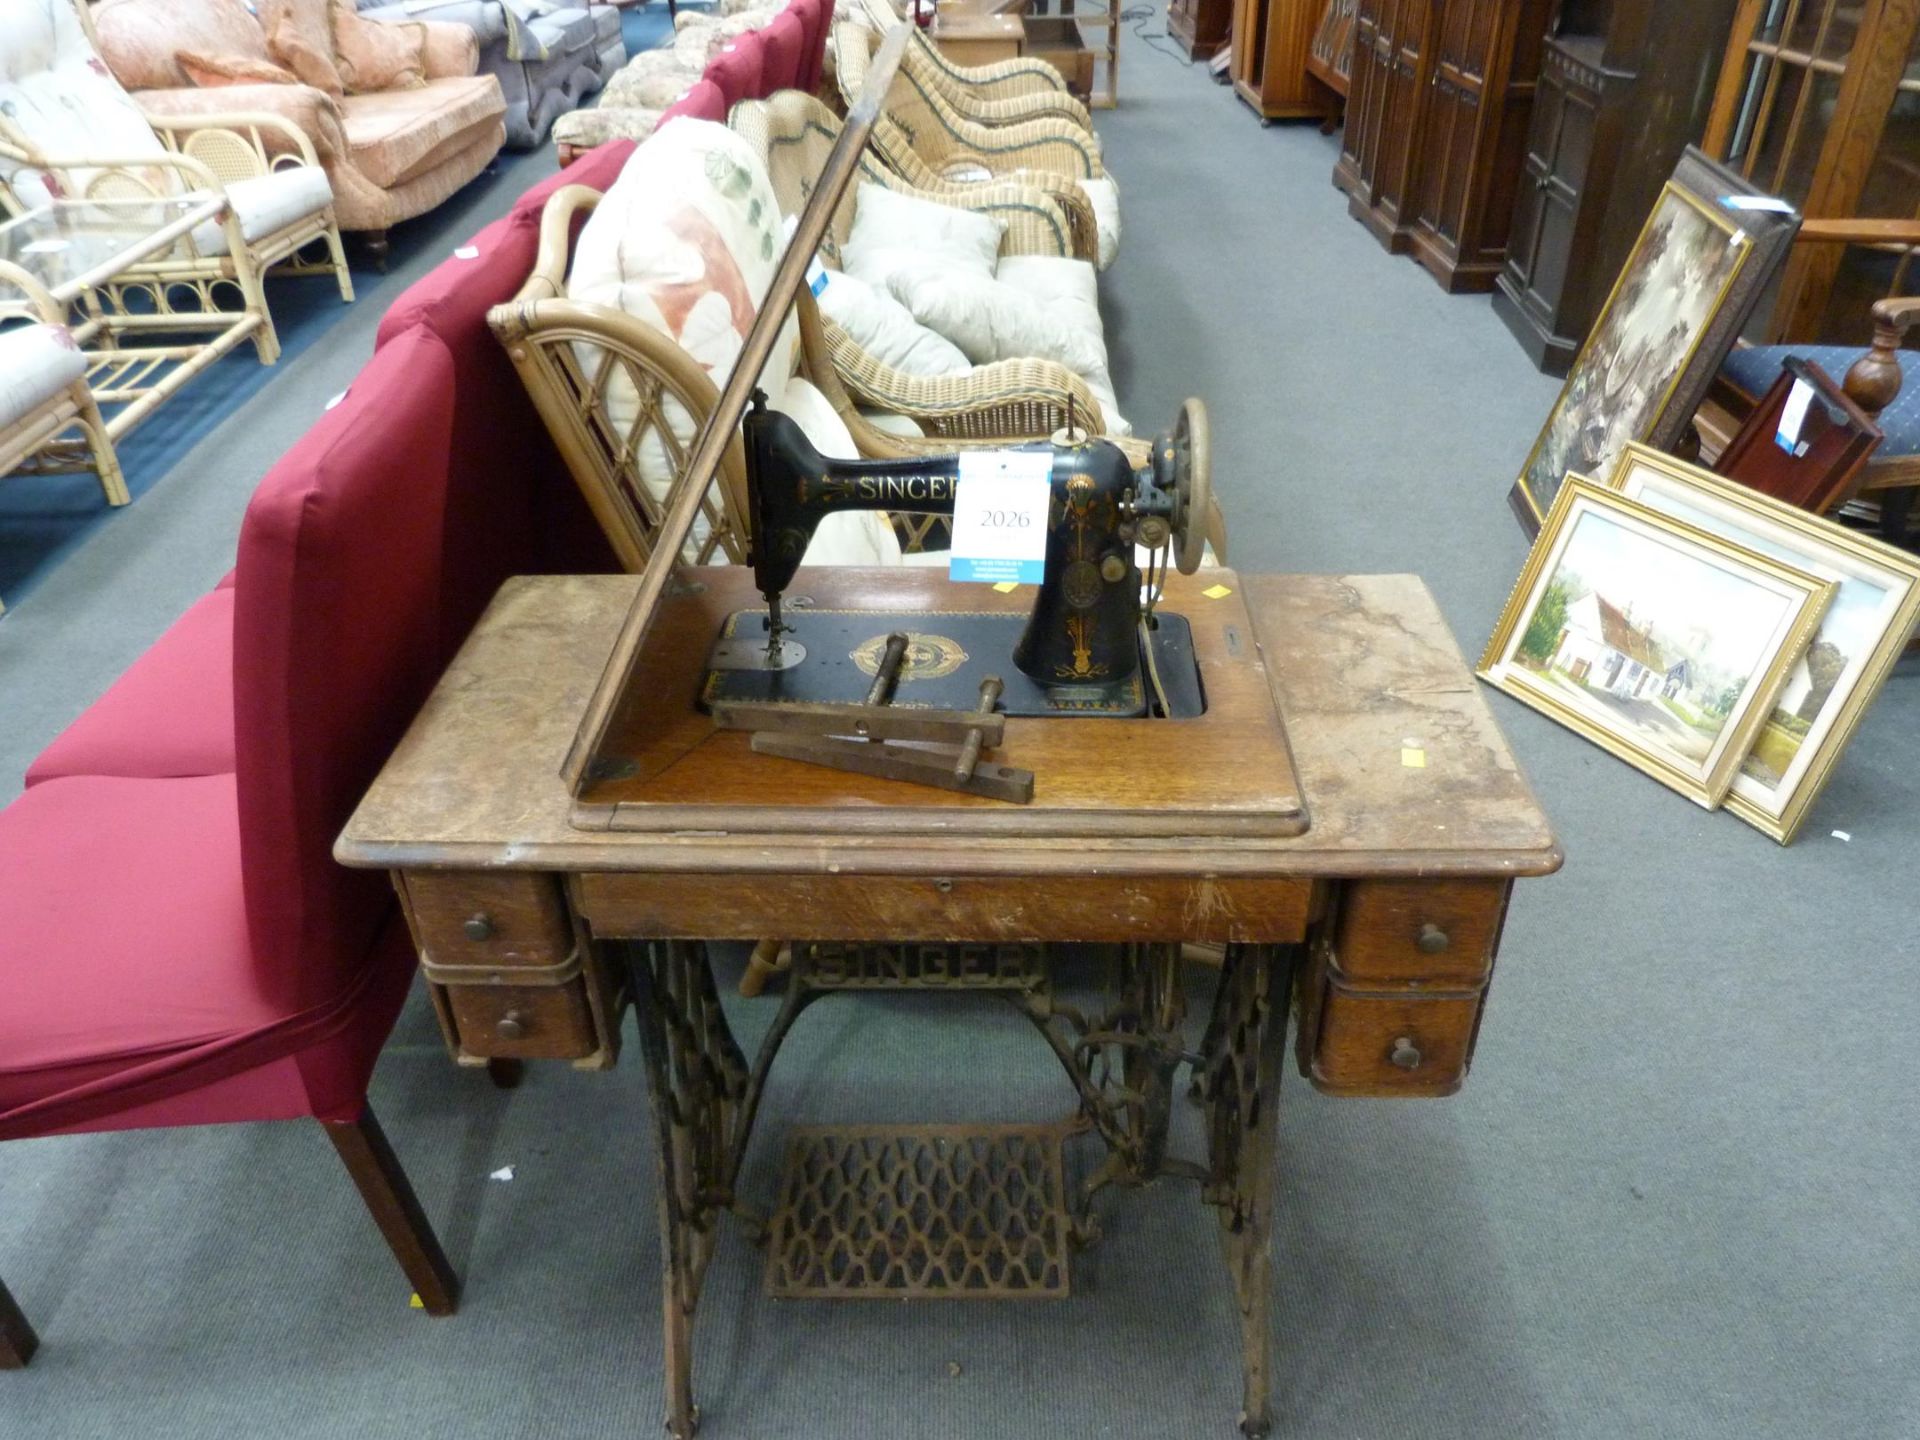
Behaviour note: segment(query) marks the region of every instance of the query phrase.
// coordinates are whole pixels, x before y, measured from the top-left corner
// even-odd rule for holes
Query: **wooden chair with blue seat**
[[[1846,394],[1885,432],[1885,439],[1867,464],[1857,493],[1859,500],[1877,505],[1881,533],[1896,543],[1905,543],[1920,482],[1920,383],[1906,384],[1909,376],[1920,376],[1920,352],[1906,347],[1909,332],[1920,319],[1920,296],[1900,296],[1920,246],[1920,220],[1806,219],[1796,243],[1802,246],[1864,245],[1888,252],[1897,261],[1891,278],[1897,292],[1872,304],[1873,338],[1869,346],[1783,343],[1735,348],[1723,367],[1712,395],[1695,420],[1709,455],[1723,447],[1780,376],[1782,363],[1792,355],[1812,360],[1830,375],[1841,379]]]

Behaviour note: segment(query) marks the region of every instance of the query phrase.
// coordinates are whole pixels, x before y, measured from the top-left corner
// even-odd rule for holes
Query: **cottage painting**
[[[1766,670],[1797,607],[1796,596],[1744,574],[1738,565],[1590,507],[1573,515],[1568,532],[1521,634],[1513,658],[1565,705],[1688,772],[1703,774],[1714,765],[1729,723],[1754,679]]]
[[[1520,478],[1537,514],[1547,513],[1569,471],[1608,475],[1627,444],[1650,435],[1753,244],[1736,227],[1670,183],[1652,214],[1604,312],[1578,357]]]

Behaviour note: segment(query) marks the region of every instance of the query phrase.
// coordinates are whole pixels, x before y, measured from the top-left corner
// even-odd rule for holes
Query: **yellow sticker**
[[[424,1310],[424,1302],[417,1292],[410,1294],[409,1306],[411,1308]]]
[[[1216,584],[1200,592],[1207,598],[1217,600],[1224,598],[1232,593],[1231,588],[1221,584]]]
[[[1426,768],[1426,753],[1423,748],[1403,747],[1401,751],[1401,762],[1403,767],[1417,769]]]
[[[1006,594],[1011,593],[1020,588],[1017,582],[1003,581],[994,584],[992,588],[999,593]]]

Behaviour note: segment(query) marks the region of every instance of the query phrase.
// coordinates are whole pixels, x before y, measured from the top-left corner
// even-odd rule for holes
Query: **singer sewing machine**
[[[752,732],[755,752],[1024,803],[1032,798],[1032,772],[980,759],[981,748],[1002,742],[1001,715],[1195,718],[1205,712],[1204,692],[1190,624],[1182,614],[1155,614],[1171,559],[1185,575],[1199,570],[1212,518],[1206,411],[1190,399],[1138,472],[1114,443],[1068,432],[1008,454],[1047,468],[1049,493],[1041,523],[1045,528],[1044,572],[1025,616],[961,606],[897,612],[782,606],[820,522],[850,510],[954,516],[965,463],[957,453],[906,460],[849,461],[821,457],[792,420],[768,408],[758,392],[743,425],[753,529],[752,571],[765,604],[729,615],[710,654],[700,701],[721,727]]]

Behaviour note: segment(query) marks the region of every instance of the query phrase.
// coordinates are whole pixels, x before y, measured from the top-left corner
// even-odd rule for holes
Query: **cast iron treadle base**
[[[1062,1145],[1069,1128],[1058,1125],[934,1125],[904,1126],[797,1127],[790,1140],[768,1247],[765,1292],[775,1298],[1064,1298],[1069,1292],[1069,1229]]]

